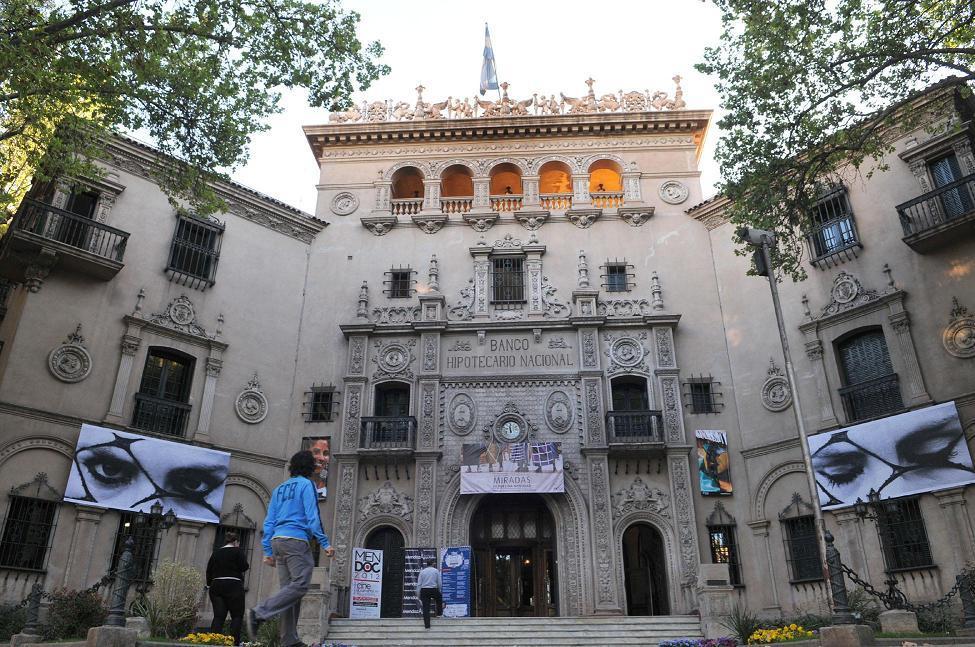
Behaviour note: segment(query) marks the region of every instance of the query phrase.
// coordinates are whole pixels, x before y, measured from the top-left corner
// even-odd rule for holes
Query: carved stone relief
[[[434,479],[435,463],[425,461],[418,466],[416,496],[417,500],[416,511],[416,541],[421,545],[434,545],[433,523],[434,505]]]
[[[572,427],[573,418],[574,404],[568,395],[563,391],[559,390],[551,393],[546,400],[545,415],[547,426],[556,433],[565,433]]]
[[[597,445],[602,444],[603,438],[602,415],[602,411],[598,380],[585,380],[585,405],[587,420],[589,443],[593,445]]]
[[[372,358],[373,363],[377,365],[377,369],[373,375],[374,379],[394,378],[413,379],[414,375],[410,367],[416,359],[412,349],[416,346],[416,339],[410,339],[403,342],[396,341],[387,343],[379,340],[375,341],[373,345],[377,348],[376,356]]]
[[[453,432],[460,436],[465,436],[475,429],[477,425],[477,412],[474,400],[467,393],[458,393],[453,397],[448,405],[447,414],[448,425]]]
[[[658,367],[663,368],[672,368],[676,367],[676,361],[674,356],[673,347],[672,333],[669,328],[654,328],[654,336]]]
[[[211,338],[203,327],[198,324],[194,306],[190,300],[184,294],[171,301],[163,313],[155,313],[149,318],[150,322],[174,329],[198,337]]]
[[[334,544],[336,548],[334,561],[336,570],[333,576],[337,583],[346,583],[350,571],[348,563],[351,551],[350,539],[354,514],[354,489],[356,474],[356,467],[352,464],[343,464],[339,474],[338,499],[336,507]]]
[[[582,363],[585,368],[594,368],[598,366],[597,362],[596,347],[596,335],[595,331],[591,329],[587,329],[582,332],[582,348],[583,354]]]
[[[389,306],[373,307],[372,312],[373,322],[378,325],[397,325],[415,322],[420,320],[421,310],[419,305],[414,306]]]
[[[392,482],[387,480],[380,488],[371,494],[360,498],[358,504],[359,521],[362,521],[381,514],[386,514],[400,517],[407,521],[412,520],[413,510],[413,498],[401,493],[393,486]]]
[[[362,374],[364,366],[365,337],[351,337],[350,345],[349,372],[352,374]]]
[[[556,298],[556,289],[549,281],[548,276],[543,276],[541,286],[541,299],[544,310],[542,315],[546,318],[558,318],[566,316],[570,314],[570,307],[566,304]]]
[[[604,339],[607,347],[603,354],[609,358],[608,375],[621,372],[631,372],[638,371],[649,372],[647,361],[649,355],[643,343],[648,337],[647,331],[643,331],[635,335],[606,335]]]
[[[621,489],[613,496],[614,516],[620,518],[629,513],[639,511],[653,512],[664,517],[669,517],[670,497],[660,489],[652,487],[644,482],[638,475],[632,483],[629,488]]]
[[[423,357],[422,366],[424,371],[434,371],[437,369],[438,341],[436,335],[423,335]]]
[[[459,299],[457,304],[449,307],[447,311],[447,315],[448,319],[456,321],[463,321],[472,319],[475,299],[473,279],[468,280],[469,285],[461,290]]]
[[[679,398],[679,384],[677,376],[661,376],[659,380],[662,395],[664,424],[668,442],[679,444],[685,442]]]
[[[571,223],[582,229],[589,229],[601,214],[601,210],[595,209],[593,210],[573,210],[566,212],[566,216]]]
[[[822,309],[820,318],[840,313],[860,306],[880,298],[879,294],[874,290],[865,289],[856,277],[842,270],[834,279],[831,291],[831,302]]]
[[[969,314],[967,309],[958,302],[957,298],[953,298],[953,308],[951,312],[951,323],[944,329],[942,338],[943,344],[947,352],[955,357],[966,359],[975,357],[975,315]]]
[[[613,573],[612,548],[611,515],[609,507],[608,474],[608,466],[604,457],[592,459],[590,471],[593,518],[592,518],[597,575],[597,590],[598,606],[612,604],[615,600],[613,593]]]
[[[420,439],[420,447],[424,449],[432,449],[435,445],[434,433],[435,417],[435,399],[436,384],[431,382],[424,382],[421,391],[421,416]]]
[[[245,388],[238,396],[235,402],[235,410],[238,417],[247,424],[255,424],[264,420],[268,412],[268,401],[261,388],[257,373],[255,372],[252,378],[247,384]]]
[[[696,582],[697,574],[697,546],[693,515],[693,506],[691,500],[691,486],[687,457],[674,456],[669,459],[669,470],[674,498],[674,504],[677,526],[681,572],[681,582],[684,587],[691,586]]]
[[[336,194],[331,202],[330,208],[335,215],[344,216],[349,215],[355,211],[359,205],[358,199],[352,192],[344,191]]]
[[[782,370],[775,365],[774,360],[770,358],[770,363],[767,374],[767,377],[762,387],[761,398],[763,406],[770,411],[777,412],[787,409],[792,404],[792,396],[787,379],[784,376]]]
[[[92,371],[92,357],[84,345],[85,341],[81,333],[82,326],[80,322],[73,333],[69,334],[63,343],[51,351],[48,357],[48,367],[53,376],[62,382],[73,383],[83,381]]]
[[[671,180],[662,183],[658,191],[660,198],[665,202],[669,204],[680,204],[687,200],[689,193],[687,186],[680,182],[675,180]]]
[[[347,388],[346,399],[346,406],[345,410],[346,418],[343,440],[343,450],[348,451],[358,448],[358,440],[360,429],[360,422],[362,387],[362,384],[349,384]]]
[[[597,304],[597,314],[601,316],[612,317],[638,317],[653,314],[652,306],[649,300],[645,299],[609,299],[607,300],[599,300]]]

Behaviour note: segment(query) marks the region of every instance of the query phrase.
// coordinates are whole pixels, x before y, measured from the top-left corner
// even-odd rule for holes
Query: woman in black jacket
[[[228,531],[225,535],[224,545],[213,552],[208,562],[206,572],[206,580],[213,609],[213,619],[210,632],[222,633],[228,611],[231,618],[229,630],[234,639],[234,644],[240,644],[240,634],[245,605],[244,582],[244,573],[249,567],[244,553],[239,546],[239,538],[236,532]]]

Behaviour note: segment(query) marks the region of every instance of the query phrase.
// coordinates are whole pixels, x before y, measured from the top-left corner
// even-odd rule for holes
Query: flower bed
[[[682,638],[666,640],[659,643],[659,647],[736,647],[738,643],[734,638],[728,637],[722,637],[715,639]]]
[[[227,647],[232,647],[235,643],[233,636],[217,633],[207,633],[202,632],[198,633],[191,633],[184,637],[179,639],[179,642],[184,643],[207,645],[215,645]]]
[[[797,624],[791,624],[786,626],[767,629],[759,629],[752,633],[748,640],[748,644],[765,644],[785,642],[800,640],[811,639],[815,637],[814,633]]]

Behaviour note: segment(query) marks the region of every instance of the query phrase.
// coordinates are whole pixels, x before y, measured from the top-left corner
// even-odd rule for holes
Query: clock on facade
[[[499,435],[502,440],[509,442],[513,442],[519,439],[522,434],[522,429],[520,424],[514,420],[509,420],[504,422],[499,429]]]

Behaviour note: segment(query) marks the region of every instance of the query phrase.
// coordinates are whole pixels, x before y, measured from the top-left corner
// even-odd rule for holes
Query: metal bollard
[[[32,587],[30,593],[27,598],[26,617],[26,623],[21,633],[29,635],[39,635],[39,616],[40,604],[43,594],[41,582],[35,582]]]
[[[826,546],[826,559],[833,606],[832,621],[834,625],[854,624],[855,620],[849,608],[844,576],[841,563],[841,557],[834,545],[834,537],[828,529],[824,534],[824,538]]]
[[[975,629],[975,571],[970,570],[964,575],[960,574],[955,577],[959,588],[959,593],[963,607],[964,617],[963,629]]]
[[[134,563],[134,557],[133,552],[134,540],[131,536],[126,539],[117,570],[117,578],[112,592],[110,609],[105,624],[106,626],[125,627],[126,603],[128,591],[132,578],[132,571]]]

